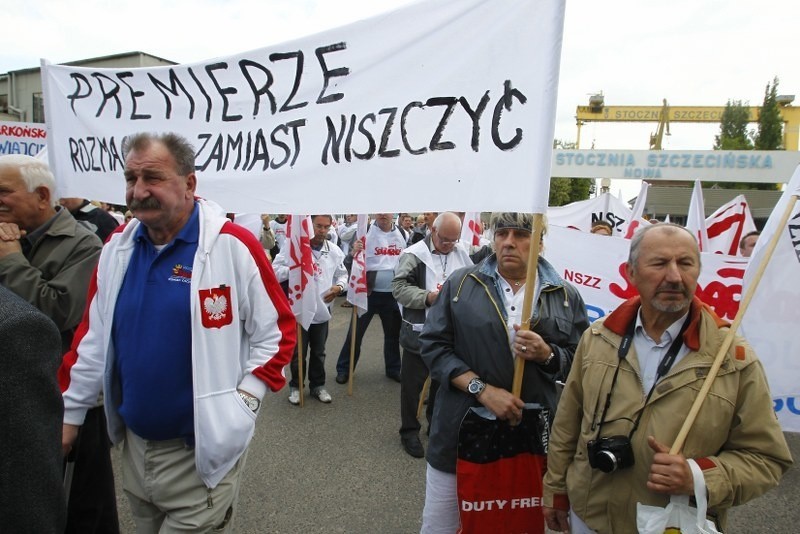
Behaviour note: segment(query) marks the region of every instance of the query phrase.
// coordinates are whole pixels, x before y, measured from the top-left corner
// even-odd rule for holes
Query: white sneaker
[[[331,403],[332,399],[331,395],[323,388],[319,388],[312,392],[312,395],[320,401],[324,403]]]
[[[288,398],[289,402],[294,405],[299,405],[300,401],[300,393],[298,388],[290,388],[290,394]]]

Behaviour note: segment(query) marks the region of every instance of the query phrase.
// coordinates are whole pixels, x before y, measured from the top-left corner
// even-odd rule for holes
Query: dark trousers
[[[384,336],[384,349],[385,371],[387,375],[398,375],[401,370],[401,364],[399,344],[399,335],[402,318],[396,301],[390,292],[377,292],[373,291],[368,297],[368,311],[357,319],[354,364],[354,369],[360,357],[361,345],[365,333],[374,315],[378,315],[382,324]],[[348,375],[350,354],[352,321],[336,364],[337,374],[342,375]]]
[[[417,417],[417,412],[424,383],[429,374],[429,370],[419,354],[404,349],[402,359],[400,404],[401,410],[401,422],[400,433],[402,437],[418,435],[421,426]],[[435,396],[440,384],[432,379],[429,391],[426,415],[429,429],[433,412]]]
[[[304,357],[302,382],[305,383],[306,374],[308,376],[309,386],[312,391],[325,385],[326,377],[324,365],[326,355],[325,346],[328,335],[328,321],[318,324],[311,324],[308,330],[302,329],[301,341],[296,345],[293,358],[290,365],[291,373],[290,387],[297,388],[300,384],[298,369],[298,348],[302,347]]]
[[[119,534],[119,529],[114,482],[110,453],[110,445],[103,406],[89,409],[80,431],[80,439],[76,449],[76,457],[68,507],[67,527],[64,531],[68,534]]]

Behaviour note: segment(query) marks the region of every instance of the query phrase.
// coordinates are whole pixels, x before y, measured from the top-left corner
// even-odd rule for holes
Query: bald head
[[[446,254],[450,253],[460,238],[461,232],[461,220],[454,212],[443,212],[437,216],[433,223],[431,232],[433,244],[437,251]]]

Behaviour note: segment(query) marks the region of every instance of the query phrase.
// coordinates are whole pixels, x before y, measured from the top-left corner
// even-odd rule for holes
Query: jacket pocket
[[[226,473],[236,462],[247,447],[254,433],[256,416],[243,402],[236,389],[212,393],[197,399],[196,424],[197,428],[196,443],[197,465],[201,475],[219,472]]]
[[[399,339],[400,346],[407,351],[419,354],[421,351],[419,339],[419,332],[414,331],[412,324],[404,320],[403,320],[401,324]]]

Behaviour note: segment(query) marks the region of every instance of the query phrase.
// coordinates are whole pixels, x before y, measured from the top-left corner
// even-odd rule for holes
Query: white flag
[[[483,232],[480,217],[480,212],[466,212],[462,224],[460,240],[468,249],[472,246],[479,246]]]
[[[780,200],[774,209],[757,242],[744,278],[744,294],[750,287],[766,253],[767,246],[776,233],[780,234],[775,250],[763,273],[741,324],[741,332],[754,349],[764,365],[778,418],[784,431],[800,432],[800,337],[796,334],[800,318],[800,204],[796,201],[800,193],[800,167],[798,167]],[[793,209],[786,225],[780,225],[780,220],[791,202]]]
[[[365,249],[363,249],[354,255],[348,285],[347,301],[358,308],[358,314],[359,316],[366,312],[368,305],[367,292],[366,259]],[[356,239],[361,242],[364,247],[366,246],[367,218],[367,214],[359,214],[357,221]]]
[[[287,240],[289,244],[289,262],[288,297],[293,313],[304,329],[308,329],[316,313],[318,300],[318,291],[315,278],[313,257],[310,245],[310,237],[312,233],[312,224],[309,216],[297,215],[290,215],[287,227]]]
[[[709,243],[709,251],[722,254],[737,255],[739,242],[743,236],[756,229],[746,198],[742,194],[722,206],[706,219],[706,225]]]
[[[694,186],[687,217],[686,227],[697,239],[701,252],[711,252],[706,225],[704,201],[701,182],[696,180]]]
[[[650,184],[644,181],[642,181],[640,192],[636,199],[624,234],[627,239],[631,239],[637,228],[639,228],[643,223],[647,222],[643,220],[644,208],[646,203],[647,195]]]

